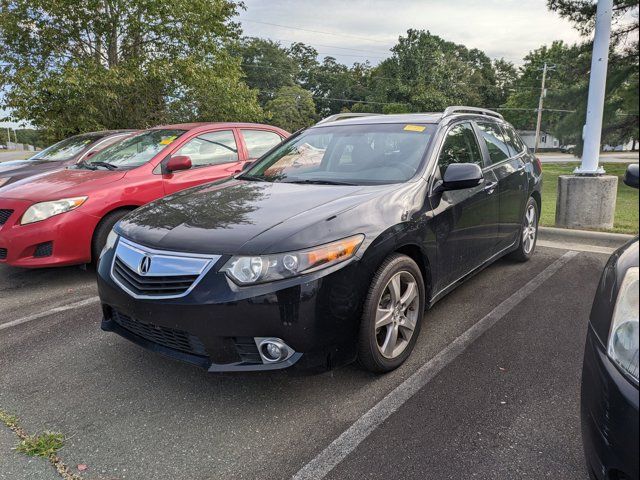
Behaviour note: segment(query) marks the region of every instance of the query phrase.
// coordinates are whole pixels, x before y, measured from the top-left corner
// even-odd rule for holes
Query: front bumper
[[[603,347],[590,326],[588,331],[583,366],[581,400],[581,416],[583,443],[587,462],[592,472],[598,480],[627,480],[638,479],[639,470],[638,449],[639,396],[638,388],[625,378],[609,359]]]
[[[5,199],[0,199],[0,210],[11,212],[4,224],[0,226],[0,263],[6,263],[13,266],[32,268],[69,265],[87,263],[91,261],[91,246],[92,234],[99,219],[83,213],[79,209],[64,213],[39,222],[25,225],[20,225],[20,219],[27,209],[33,202],[21,200]]]
[[[115,283],[111,275],[114,252],[111,248],[100,260],[98,270],[98,286],[103,308],[102,330],[115,332],[139,345],[167,356],[214,371],[261,370],[281,369],[294,366],[302,368],[328,367],[351,362],[355,357],[355,340],[358,332],[362,295],[371,277],[359,262],[342,265],[302,277],[257,286],[239,287],[217,270],[229,259],[223,256],[188,294],[180,298],[150,299],[136,299]],[[282,363],[266,364],[260,360],[254,340],[258,337],[279,338],[296,352]]]

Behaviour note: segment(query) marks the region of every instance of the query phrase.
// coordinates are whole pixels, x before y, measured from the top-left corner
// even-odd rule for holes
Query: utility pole
[[[591,67],[586,122],[583,130],[584,144],[581,166],[573,173],[584,175],[605,174],[604,169],[599,166],[599,160],[606,82],[610,41],[613,4],[613,0],[598,0],[597,7],[594,38]]]
[[[548,70],[553,69],[553,67],[548,67],[547,61],[546,63],[545,61],[543,69],[542,81],[537,114],[537,120],[535,138],[535,142],[534,153],[537,153],[539,146],[541,126],[544,99],[546,96],[546,90],[545,86],[546,82],[546,78]]]
[[[609,50],[613,4],[613,0],[598,0],[597,7],[586,119],[586,124],[583,130],[584,145],[581,166],[575,170],[573,175],[559,175],[558,180],[558,193],[556,205],[556,226],[568,228],[613,228],[617,191],[618,177],[614,175],[605,175],[604,169],[599,166],[599,159]]]

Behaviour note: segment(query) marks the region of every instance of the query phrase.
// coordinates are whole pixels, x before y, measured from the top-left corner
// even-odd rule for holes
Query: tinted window
[[[102,162],[110,164],[116,167],[127,168],[132,168],[142,165],[150,160],[157,154],[169,145],[185,132],[184,130],[152,129],[127,138],[101,151],[89,158],[87,163],[90,165]]]
[[[476,122],[479,128],[488,150],[491,163],[494,164],[503,161],[511,156],[507,145],[505,141],[500,127],[494,123]]]
[[[260,157],[274,146],[281,142],[282,138],[277,134],[273,132],[257,130],[241,130],[242,135],[243,135],[250,159],[255,159]]]
[[[506,140],[511,152],[511,156],[517,155],[521,153],[526,149],[526,145],[524,143],[511,126],[507,125],[503,125],[502,130],[504,131]]]
[[[202,134],[189,141],[173,154],[173,156],[182,155],[189,156],[194,167],[229,163],[238,161],[238,153],[237,146],[233,131],[219,131]]]
[[[472,127],[470,123],[462,123],[454,126],[448,132],[440,153],[438,163],[440,167],[441,176],[445,174],[447,166],[453,163],[474,163],[483,166],[483,160],[480,148]]]
[[[360,185],[369,184],[382,184],[402,182],[412,178],[420,167],[426,149],[435,129],[433,125],[374,124],[372,125],[348,125],[311,128],[288,140],[248,170],[244,176],[249,179],[273,182],[306,183],[344,183]]]
[[[45,149],[32,157],[31,159],[45,160],[50,161],[64,161],[70,159],[79,153],[89,145],[100,138],[100,136],[76,136],[61,141]]]

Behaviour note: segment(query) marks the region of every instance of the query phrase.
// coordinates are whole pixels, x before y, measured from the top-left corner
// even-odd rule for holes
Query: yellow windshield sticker
[[[160,145],[168,145],[173,142],[176,138],[176,136],[170,136],[160,141]]]
[[[406,125],[403,130],[408,131],[418,132],[422,132],[424,131],[426,127],[425,126],[415,125]]]

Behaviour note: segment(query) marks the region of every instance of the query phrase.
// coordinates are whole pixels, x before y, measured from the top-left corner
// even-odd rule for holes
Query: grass
[[[11,428],[16,428],[18,424],[18,418],[5,412],[2,410],[0,410],[0,423],[4,424],[6,427]]]
[[[608,174],[619,176],[618,188],[614,222],[614,228],[608,231],[619,233],[637,234],[639,222],[639,191],[624,184],[622,180],[627,164],[617,163],[607,163],[603,166]],[[558,175],[571,174],[579,164],[575,161],[565,163],[543,163],[543,172],[542,212],[540,222],[544,226],[555,226],[555,219]]]
[[[57,453],[64,445],[64,437],[62,434],[47,431],[39,435],[30,436],[20,441],[16,449],[18,451],[29,456],[35,456],[49,458]]]

